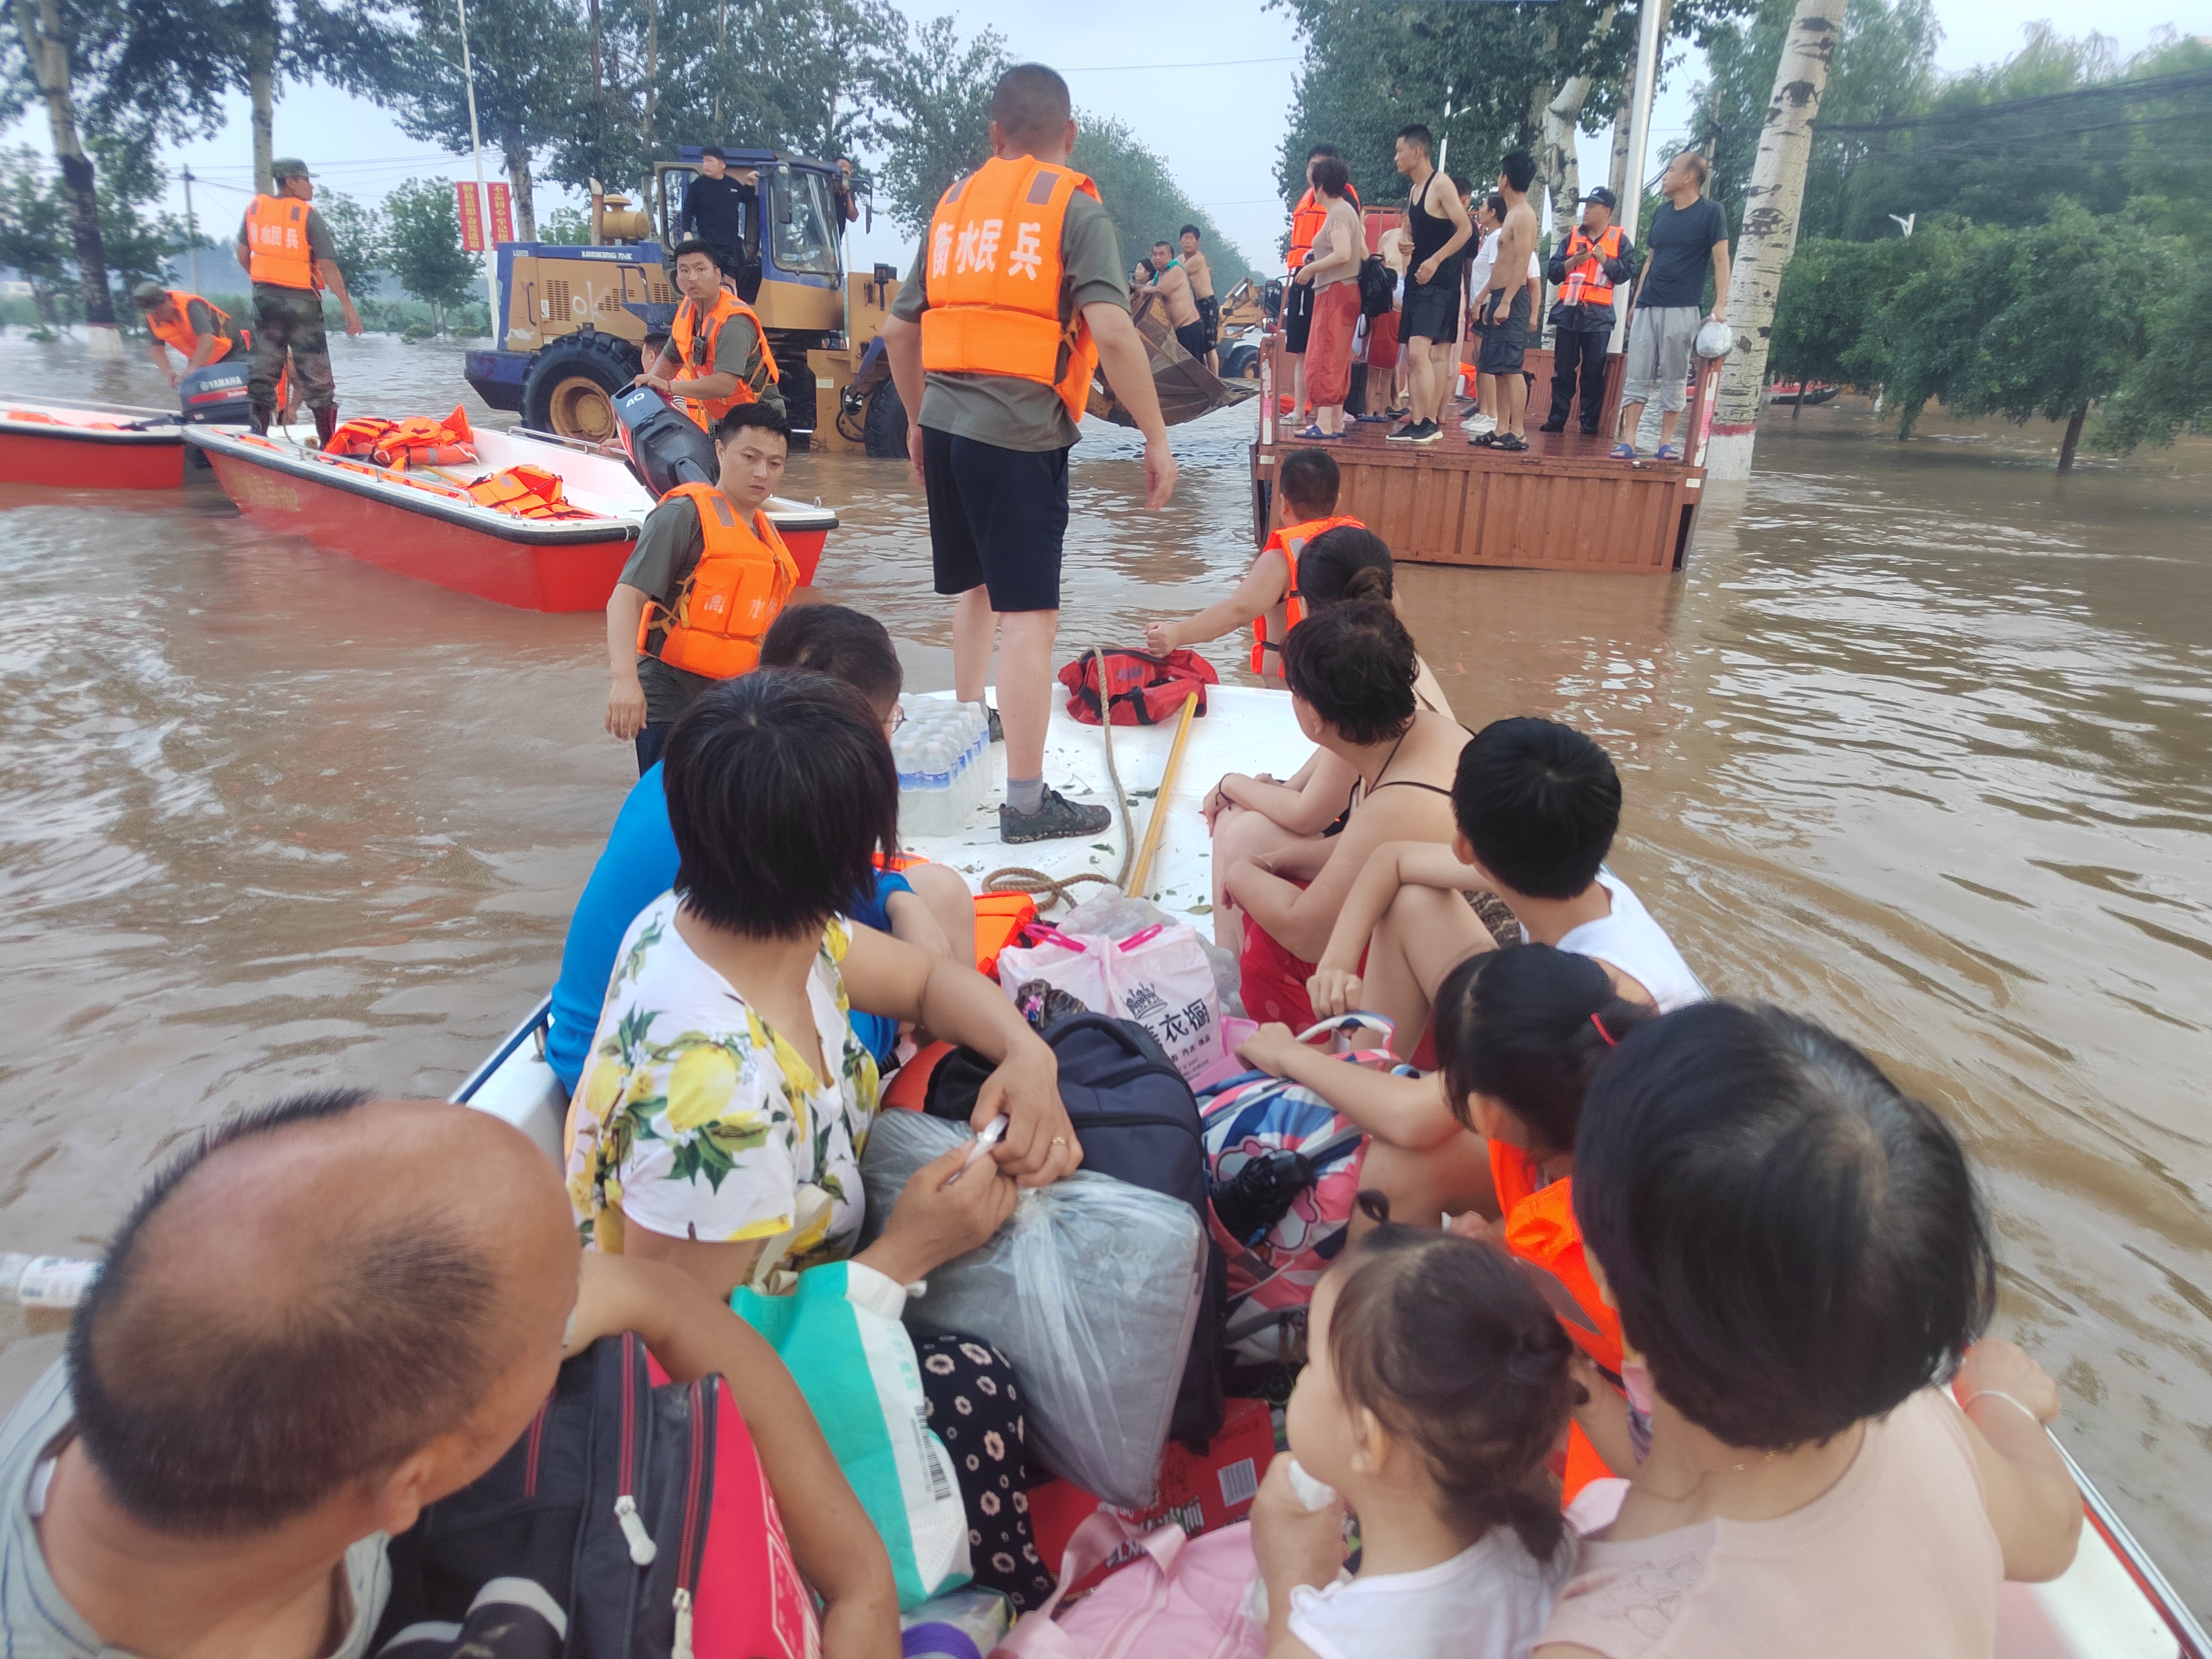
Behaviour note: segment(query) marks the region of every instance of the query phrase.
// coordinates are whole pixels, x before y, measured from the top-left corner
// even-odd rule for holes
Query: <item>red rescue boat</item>
[[[0,402],[0,483],[27,483],[63,488],[150,489],[177,488],[183,481],[184,440],[179,416],[173,412],[124,407],[83,407],[23,400]]]
[[[520,609],[567,613],[603,610],[654,500],[619,452],[525,430],[473,432],[475,462],[395,470],[228,428],[194,427],[185,439],[207,455],[220,486],[246,517],[406,575]],[[522,517],[471,497],[469,484],[514,466],[556,477],[566,517]],[[774,496],[767,508],[809,582],[836,516],[832,511]]]

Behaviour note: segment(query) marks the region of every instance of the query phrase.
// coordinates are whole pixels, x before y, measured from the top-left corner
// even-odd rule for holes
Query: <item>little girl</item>
[[[1569,1416],[1569,1340],[1522,1270],[1494,1246],[1383,1222],[1352,1246],[1317,1289],[1311,1310],[1310,1355],[1287,1409],[1290,1454],[1277,1456],[1252,1510],[1253,1543],[1268,1598],[1270,1659],[1521,1659],[1530,1652],[1574,1559],[1542,1467]],[[1341,1533],[1347,1505],[1359,1518],[1363,1559],[1356,1577],[1342,1571]],[[1291,1485],[1291,1462],[1340,1494],[1310,1510]]]

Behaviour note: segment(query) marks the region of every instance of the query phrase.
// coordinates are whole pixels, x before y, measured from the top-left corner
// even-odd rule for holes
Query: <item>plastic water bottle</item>
[[[51,1255],[33,1255],[22,1253],[0,1253],[0,1292],[21,1305],[31,1308],[70,1309],[76,1307],[102,1270],[100,1261]]]

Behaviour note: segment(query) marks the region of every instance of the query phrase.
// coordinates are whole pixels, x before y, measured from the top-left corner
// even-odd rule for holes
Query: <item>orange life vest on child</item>
[[[1097,199],[1097,185],[1083,173],[1025,156],[993,159],[946,191],[933,213],[927,240],[927,305],[921,322],[923,367],[933,373],[997,374],[1052,386],[1073,421],[1081,420],[1098,357],[1087,325],[1067,298],[1061,235],[1069,204],[1079,191]]]
[[[163,323],[156,313],[145,313],[149,329],[156,337],[189,360],[200,344],[201,337],[190,321],[189,306],[196,302],[206,305],[216,319],[216,344],[207,360],[208,365],[221,362],[230,353],[236,334],[228,313],[200,296],[183,290],[167,290],[167,298],[177,313],[174,323]]]
[[[671,343],[693,379],[714,374],[720,331],[729,320],[741,317],[751,322],[759,334],[762,354],[771,383],[780,384],[780,372],[757,313],[726,288],[718,289],[714,305],[700,319],[696,302],[687,300],[679,306],[671,328]],[[725,398],[712,399],[683,398],[685,410],[696,422],[712,434],[715,425],[731,409],[758,400],[751,387],[741,378],[733,391]]]
[[[325,447],[325,453],[339,455],[366,455],[380,465],[404,471],[410,466],[435,466],[466,464],[477,460],[471,428],[464,409],[459,406],[444,420],[414,416],[397,421],[369,416],[356,417],[340,424]]]
[[[250,280],[258,284],[320,291],[305,224],[312,204],[296,198],[258,194],[247,210],[246,223]]]
[[[696,483],[678,486],[663,501],[686,496],[696,505],[704,544],[698,562],[679,592],[672,610],[648,601],[641,619],[636,648],[677,669],[715,678],[732,678],[751,671],[758,663],[761,641],[800,581],[797,565],[766,513],[757,513],[748,526],[727,496],[711,485]],[[662,632],[658,648],[650,641],[656,629]]]
[[[1622,235],[1620,226],[1610,226],[1594,241],[1580,225],[1571,233],[1565,254],[1569,274],[1558,295],[1558,303],[1565,305],[1611,306],[1613,302],[1614,285],[1604,270],[1602,260],[1619,258]]]
[[[1344,526],[1365,528],[1360,520],[1350,515],[1339,515],[1281,526],[1268,538],[1261,550],[1281,552],[1288,563],[1290,580],[1285,599],[1285,634],[1303,619],[1306,611],[1298,591],[1297,560],[1303,545],[1326,531]],[[1271,649],[1280,654],[1281,643],[1267,640],[1265,615],[1253,618],[1254,641],[1250,669],[1256,674],[1264,674],[1265,653]]]

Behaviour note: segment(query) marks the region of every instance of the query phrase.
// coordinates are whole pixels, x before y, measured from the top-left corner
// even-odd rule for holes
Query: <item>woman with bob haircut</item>
[[[2082,1502],[2044,1427],[2060,1406],[2055,1384],[2020,1348],[1982,1335],[1994,1310],[1995,1264],[1986,1211],[1960,1145],[1932,1109],[1901,1092],[1863,1054],[1821,1027],[1774,1009],[1708,1002],[1672,1012],[1623,1038],[1592,1080],[1574,1146],[1572,1205],[1593,1266],[1617,1306],[1631,1362],[1625,1373],[1650,1438],[1610,1525],[1586,1538],[1577,1571],[1556,1607],[1536,1659],[1765,1654],[1931,1659],[1994,1652],[1999,1582],[2055,1578],[2072,1561]]]
[[[1455,832],[1449,790],[1467,733],[1450,717],[1419,708],[1414,690],[1419,664],[1411,636],[1387,599],[1370,599],[1335,604],[1297,624],[1285,641],[1285,672],[1295,715],[1304,733],[1347,769],[1351,779],[1339,827],[1257,856],[1235,856],[1219,877],[1223,898],[1243,913],[1244,1001],[1253,1018],[1303,1027],[1313,1018],[1305,987],[1313,958],[1326,946],[1339,909],[1370,854],[1392,841],[1449,842]]]
[[[852,1008],[917,1023],[1000,1062],[978,1099],[976,1128],[1005,1112],[1010,1124],[994,1153],[1001,1178],[945,1182],[965,1148],[916,1174],[883,1237],[857,1259],[906,1285],[988,1237],[1012,1207],[1016,1182],[1041,1186],[1073,1171],[1081,1154],[1058,1094],[1054,1057],[995,986],[969,968],[842,919],[856,895],[872,889],[874,854],[896,849],[896,774],[878,716],[857,690],[816,672],[764,669],[711,689],[677,722],[665,750],[665,793],[680,862],[673,889],[637,915],[623,943],[569,1120],[569,1194],[587,1243],[681,1267],[726,1300],[772,1240],[785,1265],[799,1267],[849,1254],[864,1218],[857,1155],[878,1104],[878,1068],[850,1024]]]

